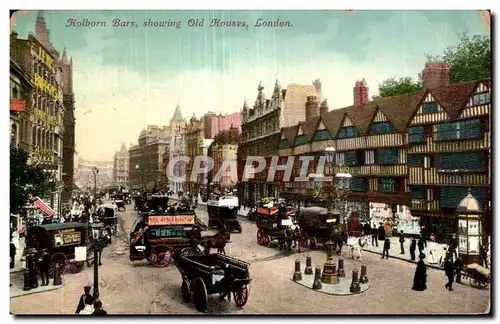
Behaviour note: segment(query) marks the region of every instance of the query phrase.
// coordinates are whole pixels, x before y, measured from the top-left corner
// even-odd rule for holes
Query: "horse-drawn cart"
[[[320,244],[326,243],[329,239],[331,234],[333,233],[332,238],[333,242],[340,247],[343,240],[343,235],[344,228],[339,222],[338,215],[334,215],[333,221],[327,219],[326,209],[319,207],[305,207],[300,209],[297,216],[299,227],[300,225],[301,233],[299,240],[300,247],[308,247],[311,249],[315,249]]]
[[[99,205],[97,212],[98,216],[100,220],[105,226],[109,232],[110,235],[114,234],[117,232],[117,228],[118,220],[116,213],[116,209],[114,205],[110,204],[104,204],[100,206]]]
[[[249,292],[248,285],[251,281],[249,273],[249,263],[219,253],[215,254],[203,255],[200,253],[193,253],[191,248],[183,250],[178,257],[176,257],[175,264],[181,274],[183,280],[181,288],[183,300],[187,303],[193,298],[197,310],[204,313],[208,307],[208,295],[218,294],[222,297],[230,297],[231,292],[238,307],[242,307],[247,303]]]
[[[471,286],[484,289],[490,284],[491,278],[490,270],[476,263],[474,263],[465,266],[461,273],[464,279],[469,278]]]
[[[231,231],[235,230],[239,233],[243,232],[242,231],[242,227],[240,223],[237,219],[237,212],[239,205],[238,197],[234,196],[217,196],[213,195],[207,202],[207,209],[209,217],[208,224],[209,227],[224,227]]]
[[[264,246],[270,246],[274,243],[277,243],[281,248],[285,248],[285,250],[290,251],[292,246],[292,243],[298,239],[300,232],[299,228],[294,223],[292,215],[288,213],[280,214],[278,208],[274,207],[264,208],[266,207],[259,207],[256,212],[256,223],[258,228],[257,235],[257,244]]]

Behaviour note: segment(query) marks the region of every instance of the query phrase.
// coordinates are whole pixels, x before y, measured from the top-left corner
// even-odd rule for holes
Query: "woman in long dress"
[[[427,289],[426,282],[427,275],[426,270],[426,266],[423,260],[425,259],[425,254],[421,253],[419,257],[420,260],[418,261],[413,281],[413,285],[412,290],[419,291],[424,291]]]

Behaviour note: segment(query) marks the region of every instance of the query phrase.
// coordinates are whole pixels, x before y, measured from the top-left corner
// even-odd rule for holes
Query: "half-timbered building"
[[[468,189],[478,200],[483,208],[488,212],[491,198],[489,191],[491,185],[489,172],[490,154],[490,80],[451,84],[449,68],[445,64],[427,63],[423,73],[424,90],[417,92],[391,97],[368,100],[366,83],[357,81],[354,90],[354,106],[334,110],[293,126],[283,128],[280,135],[279,150],[280,160],[284,164],[287,156],[296,155],[291,181],[282,183],[281,197],[303,201],[312,201],[311,183],[293,181],[294,176],[298,176],[302,165],[297,156],[306,155],[314,157],[314,163],[309,164],[309,172],[330,175],[346,169],[352,175],[351,192],[348,199],[373,203],[384,203],[396,213],[406,206],[411,212],[409,222],[417,220],[428,229],[440,223],[451,223],[460,200],[467,195]],[[318,165],[326,147],[336,148],[335,165],[331,170]]]

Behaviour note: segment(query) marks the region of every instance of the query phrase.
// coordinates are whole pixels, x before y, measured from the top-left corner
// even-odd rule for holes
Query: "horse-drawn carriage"
[[[461,273],[462,277],[465,279],[469,278],[471,286],[484,289],[490,284],[491,278],[490,270],[476,263],[472,263],[474,264],[469,264],[465,266]]]
[[[99,206],[97,210],[97,214],[99,221],[101,221],[108,230],[110,235],[115,234],[117,231],[117,224],[118,224],[116,212],[118,208],[114,205],[110,204],[104,204]]]
[[[207,207],[209,217],[208,224],[209,227],[219,227],[223,226],[230,231],[236,230],[239,234],[243,231],[240,223],[237,219],[237,213],[239,205],[238,197],[234,196],[212,196],[213,199],[208,200]]]
[[[257,237],[257,244],[265,246],[269,246],[273,243],[277,243],[281,247],[288,251],[291,250],[292,243],[297,241],[300,236],[300,228],[296,225],[294,217],[295,212],[292,210],[286,210],[286,208],[282,208],[282,211],[271,203],[264,207],[259,207],[256,211],[256,223],[258,228]]]
[[[324,244],[331,238],[335,245],[340,249],[345,239],[344,234],[344,227],[339,220],[339,215],[334,213],[333,220],[328,219],[327,211],[325,208],[317,207],[302,207],[296,216],[301,233],[299,240],[300,247],[308,247],[311,249],[315,249],[320,244]]]
[[[182,250],[178,256],[176,256],[175,264],[181,274],[183,280],[181,288],[182,297],[185,302],[189,302],[193,299],[197,310],[204,313],[208,307],[208,295],[218,294],[222,297],[226,297],[231,298],[231,292],[237,306],[242,307],[247,303],[249,292],[248,285],[251,281],[249,273],[249,264],[243,261],[219,253],[206,255],[190,248]]]
[[[124,194],[122,193],[118,193],[114,195],[114,202],[116,205],[118,209],[118,211],[122,209],[124,210],[122,211],[126,211],[126,198]]]
[[[67,223],[55,223],[36,226],[28,228],[26,239],[26,249],[35,249],[39,257],[45,248],[51,256],[51,261],[50,273],[52,274],[57,263],[59,265],[59,269],[63,272],[67,270],[73,273],[78,273],[83,269],[85,261],[75,261],[76,247],[84,246],[89,247],[89,227],[88,223],[69,222]],[[93,257],[87,247],[87,264],[90,267],[89,259]]]

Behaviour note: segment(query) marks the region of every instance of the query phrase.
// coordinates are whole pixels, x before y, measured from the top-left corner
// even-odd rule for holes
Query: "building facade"
[[[176,193],[180,191],[184,192],[184,184],[186,180],[186,168],[187,164],[179,162],[173,165],[172,173],[175,178],[169,181],[169,190],[170,190]],[[184,129],[180,130],[174,135],[172,137],[170,148],[170,155],[169,160],[165,165],[166,169],[169,161],[177,157],[184,156],[186,155],[186,145],[185,140]]]
[[[207,155],[213,159],[213,168],[208,173],[207,181],[210,185],[214,185],[222,189],[231,189],[236,187],[238,179],[237,174],[237,170],[230,170],[237,166],[237,151],[239,135],[239,130],[237,127],[233,127],[228,130],[220,132],[216,135],[214,140],[209,147]],[[221,168],[225,168],[222,171]]]
[[[11,58],[10,61],[10,135],[11,133],[10,142],[11,146],[17,147],[22,149],[29,153],[31,150],[31,123],[33,109],[32,108],[31,94],[33,90],[32,76],[31,71],[27,70],[17,63]]]
[[[80,188],[87,190],[93,190],[96,184],[99,190],[109,186],[113,186],[113,168],[114,166],[112,161],[93,161],[79,158],[77,162],[77,166],[75,170],[75,184]],[[93,170],[94,166],[98,168],[98,172],[94,178]]]
[[[129,186],[133,189],[137,190],[142,189],[143,185],[143,172],[140,168],[141,158],[142,154],[140,145],[131,145],[128,150],[129,156],[129,170],[128,174],[129,178]]]
[[[204,138],[210,139],[214,139],[218,133],[223,131],[228,130],[232,127],[239,128],[237,129],[241,130],[241,113],[239,112],[228,114],[223,115],[221,114],[217,115],[213,112],[209,112],[203,116]]]
[[[302,166],[296,157],[302,155],[315,156],[314,163],[309,164],[311,171],[321,169],[318,165],[326,147],[334,147],[336,152],[334,169],[318,170],[328,175],[346,171],[353,175],[348,200],[370,205],[370,215],[372,223],[396,216],[397,227],[409,233],[420,233],[421,226],[438,236],[446,236],[454,232],[456,208],[469,189],[485,211],[486,224],[491,217],[490,204],[491,199],[489,174],[490,150],[490,80],[450,84],[450,69],[443,63],[427,63],[422,73],[424,90],[398,96],[368,100],[368,89],[364,82],[357,82],[354,88],[353,106],[334,110],[297,125],[283,128],[279,145],[279,153],[281,157],[295,156],[292,178],[298,175]],[[309,182],[283,182],[281,197],[305,201],[314,201]]]
[[[116,152],[114,156],[113,177],[113,181],[114,185],[118,186],[123,188],[128,186],[129,179],[128,174],[129,176],[129,152],[124,144],[122,144],[120,150]]]
[[[258,93],[252,109],[245,102],[241,113],[242,123],[241,135],[239,140],[237,157],[238,169],[238,177],[241,181],[247,156],[263,156],[266,160],[266,167],[264,171],[254,175],[246,182],[240,183],[238,189],[239,198],[243,206],[253,206],[259,198],[269,196],[279,197],[280,182],[276,181],[268,182],[267,175],[272,156],[276,156],[278,152],[278,146],[282,127],[294,125],[307,119],[305,106],[307,98],[313,96],[317,98],[322,98],[321,82],[317,80],[311,85],[304,85],[290,84],[286,89],[282,89],[277,79],[270,99],[267,99],[263,91],[265,87],[260,83],[257,89]]]

